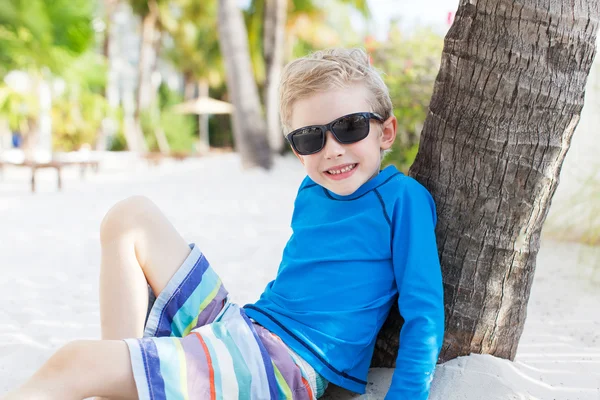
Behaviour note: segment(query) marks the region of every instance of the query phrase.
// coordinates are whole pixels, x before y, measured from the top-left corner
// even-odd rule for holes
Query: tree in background
[[[286,149],[279,121],[277,91],[281,71],[286,60],[293,58],[294,39],[296,26],[294,22],[302,18],[309,19],[308,26],[304,25],[300,31],[311,38],[307,41],[315,48],[323,48],[323,42],[320,33],[327,31],[327,37],[331,38],[332,27],[325,25],[324,20],[327,11],[322,5],[318,6],[307,0],[252,0],[244,13],[246,23],[251,64],[255,79],[262,94],[268,132],[268,139],[272,150],[276,153],[281,153]],[[328,42],[331,46],[341,37],[334,35],[336,39]],[[359,0],[343,1],[350,3],[366,3]]]
[[[300,37],[305,47],[300,50],[298,55],[304,56],[310,50],[320,49],[352,42],[351,29],[341,29],[330,22],[332,8],[358,11],[366,18],[370,16],[367,0],[339,0],[325,4],[310,0],[252,0],[246,14],[246,20],[251,58],[258,84],[263,87],[263,98],[270,146],[274,152],[281,153],[286,148],[280,125],[279,116],[278,87],[283,64],[296,56],[294,50]],[[348,23],[349,17],[343,20]]]
[[[50,2],[39,0],[5,0],[0,8],[0,78],[5,78],[6,74],[13,70],[19,70],[26,73],[31,84],[26,95],[19,94],[0,83],[0,89],[4,94],[0,109],[4,110],[4,117],[10,119],[13,129],[17,128],[24,137],[24,147],[28,155],[39,139],[39,131],[42,118],[49,118],[51,104],[41,104],[39,93],[42,87],[49,93],[49,82],[65,73],[80,56],[88,51],[94,42],[94,31],[92,27],[93,10],[91,4],[85,0],[58,0]]]
[[[240,34],[247,37],[243,40],[240,35],[239,42],[248,42],[250,64],[254,79],[263,90],[263,102],[265,106],[261,108],[260,99],[258,109],[263,110],[267,121],[268,142],[274,152],[281,153],[285,148],[279,121],[277,91],[281,71],[285,61],[293,57],[296,43],[293,36],[300,34],[303,39],[303,44],[310,44],[302,50],[304,56],[306,48],[315,49],[339,45],[345,40],[349,30],[340,29],[339,32],[327,21],[329,9],[324,5],[310,0],[252,0],[245,14],[246,29],[239,30]],[[366,18],[369,14],[367,0],[340,0],[331,3],[335,6],[359,11]],[[230,80],[227,89],[232,90]],[[233,82],[241,83],[241,79]],[[220,23],[220,29],[224,29]],[[262,126],[262,121],[258,123]]]
[[[440,56],[443,45],[443,37],[427,29],[417,29],[409,34],[402,33],[398,25],[393,25],[389,32],[389,40],[382,42],[377,42],[371,38],[367,38],[365,45],[371,57],[373,65],[383,72],[383,78],[389,90],[394,108],[394,115],[398,118],[397,138],[392,148],[392,152],[384,159],[384,164],[393,164],[402,171],[407,172],[415,157],[417,152],[421,131],[433,90],[435,78],[440,65]]]
[[[235,108],[233,115],[233,130],[237,148],[241,156],[243,166],[247,168],[258,166],[269,170],[272,165],[272,156],[267,138],[266,123],[261,111],[261,106],[256,83],[252,71],[248,41],[248,37],[242,13],[235,0],[219,0],[218,16],[219,30],[219,42],[225,65],[227,84],[230,97]]]
[[[0,119],[5,120],[7,125],[11,132],[20,136],[23,141],[22,146],[26,148],[31,146],[31,140],[37,127],[37,121],[39,114],[39,102],[36,95],[28,91],[24,92],[17,91],[3,84],[0,88]]]
[[[113,142],[117,123],[118,117],[122,110],[118,106],[118,87],[115,74],[111,69],[111,50],[112,46],[114,24],[115,24],[114,18],[120,4],[120,0],[99,0],[100,15],[102,15],[103,26],[101,30],[102,36],[100,39],[102,46],[102,55],[107,65],[106,74],[106,82],[104,88],[104,97],[107,103],[106,114],[104,117],[102,129],[99,130],[94,145],[95,150],[100,151],[106,150],[109,146],[108,139],[112,136]]]
[[[219,86],[224,82],[223,65],[218,39],[217,14],[217,0],[209,0],[201,2],[192,0],[175,0],[169,13],[163,17],[163,24],[165,31],[172,39],[172,43],[165,51],[165,57],[183,74],[184,82],[184,99],[189,100],[194,99],[196,90],[199,97],[209,97],[209,87]],[[208,128],[208,115],[202,114],[198,118],[200,137],[200,141],[207,150],[209,145]]]
[[[303,56],[312,51],[330,47],[355,45],[363,40],[362,35],[358,33],[353,25],[352,14],[357,12],[364,18],[368,19],[371,14],[366,0],[337,0],[325,2],[319,2],[312,0],[291,0],[289,7],[286,25],[286,59],[290,60],[299,56]]]
[[[39,0],[4,0],[0,9],[0,78],[4,78],[7,73],[12,70],[21,70],[39,74],[43,69],[47,69],[58,76],[74,59],[88,50],[94,41],[94,32],[92,28],[92,4],[86,0],[57,0],[50,2]]]
[[[436,230],[444,280],[446,321],[446,334],[440,358],[441,362],[472,353],[483,353],[513,360],[524,325],[541,230],[557,185],[559,173],[583,105],[585,85],[596,50],[595,44],[600,14],[600,6],[596,0],[583,0],[566,7],[554,0],[523,0],[519,2],[488,0],[473,2],[461,0],[454,22],[446,37],[442,60],[416,160],[409,173],[430,190],[437,204],[438,221]],[[378,337],[373,366],[390,366],[394,363],[401,320],[396,308],[391,313]]]
[[[280,126],[279,115],[279,106],[278,89],[284,61],[285,41],[285,31],[288,0],[265,0],[263,16],[263,55],[265,64],[266,74],[264,94],[264,99],[269,143],[273,151],[281,153],[284,147],[284,141]]]
[[[160,19],[161,13],[159,6],[168,7],[168,2],[159,0],[128,0],[135,14],[141,17],[142,22],[142,26],[140,50],[138,62],[137,90],[133,120],[133,126],[126,125],[125,133],[129,150],[140,152],[146,152],[148,148],[143,132],[141,118],[144,111],[149,110],[156,98],[156,93],[153,91],[151,79],[153,74],[156,70],[161,41],[161,23]],[[155,132],[159,144],[161,144],[161,151],[168,152],[164,145],[166,141],[162,132],[158,128]]]
[[[107,61],[110,57],[111,37],[116,13],[122,14],[124,4],[128,5],[140,19],[140,51],[138,59],[138,76],[132,112],[112,107],[106,108],[103,129],[98,129],[94,137],[96,148],[101,149],[106,147],[105,133],[112,134],[120,124],[118,135],[112,137],[111,148],[119,148],[119,139],[123,133],[128,148],[133,151],[146,151],[151,142],[167,153],[170,145],[160,119],[169,110],[157,110],[156,86],[151,83],[151,77],[156,74],[158,57],[172,61],[174,66],[182,72],[188,89],[197,86],[201,94],[206,94],[209,85],[220,93],[224,73],[216,41],[216,0],[201,2],[189,0],[107,0],[66,2],[62,0],[46,4],[40,0],[29,2],[11,0],[0,12],[0,67],[5,72],[21,68],[36,69],[35,65],[43,65],[55,75],[70,81],[63,66],[72,65],[82,51],[78,49],[83,43],[86,50],[94,43],[94,29],[104,33],[98,49]],[[265,107],[259,105],[260,113],[269,117],[273,143],[279,152],[284,148],[277,115],[276,86],[283,63],[292,56],[292,50],[299,42],[304,50],[333,46],[350,37],[346,28],[330,23],[326,6],[309,0],[277,1],[254,0],[246,14],[249,25],[248,34],[254,75],[263,94]],[[62,137],[54,142],[59,148],[75,148],[91,139],[92,124],[85,125],[76,104],[77,99],[97,110],[101,109],[95,86],[84,83],[78,91],[72,82],[58,103],[54,107],[53,118],[59,118],[58,128]],[[366,0],[342,0],[331,2],[339,15],[341,4],[348,4],[362,11],[366,10]],[[107,100],[118,93],[115,81],[109,76],[102,89]],[[206,116],[202,116],[200,123],[202,138],[206,143]],[[92,24],[94,7],[102,13],[102,20],[98,19]],[[82,32],[87,34],[87,42],[80,40]],[[75,15],[85,16],[83,20],[75,21]],[[13,105],[18,97],[24,102],[25,97],[13,96]],[[51,49],[47,46],[53,39],[55,43]],[[293,39],[298,33],[302,38],[298,41]],[[89,69],[96,70],[95,60]],[[30,126],[36,121],[28,117]],[[273,28],[263,29],[263,23]]]
[[[62,88],[59,92],[55,91],[51,112],[52,122],[52,133],[53,150],[70,151],[78,150],[83,143],[94,144],[102,134],[106,116],[110,114],[109,107],[105,93],[107,72],[106,61],[101,54],[90,51],[74,60],[64,71],[63,75],[59,81]]]

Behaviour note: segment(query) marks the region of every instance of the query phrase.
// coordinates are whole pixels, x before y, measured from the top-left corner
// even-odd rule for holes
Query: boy
[[[435,213],[432,198],[420,184],[391,167],[379,171],[382,154],[394,143],[397,123],[387,89],[362,50],[333,49],[291,62],[284,71],[281,88],[281,117],[286,136],[307,174],[299,189],[292,219],[293,233],[284,250],[276,280],[269,283],[258,301],[242,308],[228,301],[227,291],[198,248],[187,244],[151,201],[137,196],[120,202],[109,211],[101,226],[102,257],[100,283],[101,295],[102,341],[78,341],[61,348],[25,385],[6,399],[80,399],[91,396],[151,399],[315,399],[322,395],[328,381],[357,393],[364,393],[369,365],[378,332],[396,298],[405,323],[400,334],[400,346],[392,385],[385,399],[426,400],[442,340],[444,325],[442,283],[434,233]],[[157,296],[147,316],[147,284]]]

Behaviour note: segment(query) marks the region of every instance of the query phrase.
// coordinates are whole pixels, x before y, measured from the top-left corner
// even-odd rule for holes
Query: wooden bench
[[[80,174],[82,179],[85,175],[85,171],[87,167],[91,167],[96,173],[99,168],[99,161],[92,160],[80,161],[67,161],[53,160],[46,162],[39,162],[26,160],[19,162],[0,160],[0,175],[3,175],[3,170],[5,166],[23,167],[31,169],[31,188],[32,192],[36,192],[36,171],[40,169],[55,169],[57,174],[57,186],[58,190],[62,190],[62,182],[61,169],[66,166],[76,165],[80,166]]]

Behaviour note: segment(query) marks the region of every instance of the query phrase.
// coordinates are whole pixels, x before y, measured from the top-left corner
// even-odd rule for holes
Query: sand
[[[159,205],[186,239],[199,245],[220,274],[235,301],[242,303],[255,300],[276,272],[281,253],[290,233],[289,223],[296,190],[304,175],[301,166],[292,158],[279,158],[273,172],[241,171],[238,157],[230,154],[180,162],[167,162],[153,169],[134,157],[112,154],[104,161],[100,172],[80,180],[78,169],[65,170],[63,192],[56,192],[54,171],[38,171],[38,194],[29,193],[29,170],[7,168],[0,183],[0,322],[0,395],[20,384],[60,346],[73,339],[93,339],[99,337],[98,288],[99,258],[99,225],[104,213],[117,201],[133,194],[145,194]],[[600,393],[600,282],[592,283],[592,270],[580,262],[578,246],[543,239],[524,332],[515,363],[484,355],[463,357],[438,366],[432,386],[431,399],[442,400],[549,399],[599,400]],[[367,396],[354,396],[341,390],[331,390],[328,399],[383,399],[393,371],[381,369],[371,371]]]

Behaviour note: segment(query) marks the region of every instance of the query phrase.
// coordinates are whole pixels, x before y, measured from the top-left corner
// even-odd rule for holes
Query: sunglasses
[[[368,136],[370,129],[370,120],[374,119],[380,122],[384,121],[383,117],[376,113],[368,112],[361,112],[343,116],[325,125],[313,125],[300,128],[290,132],[287,136],[287,140],[295,151],[301,155],[308,155],[317,153],[324,148],[326,140],[326,132],[330,131],[338,142],[342,144],[351,144],[362,140]]]

